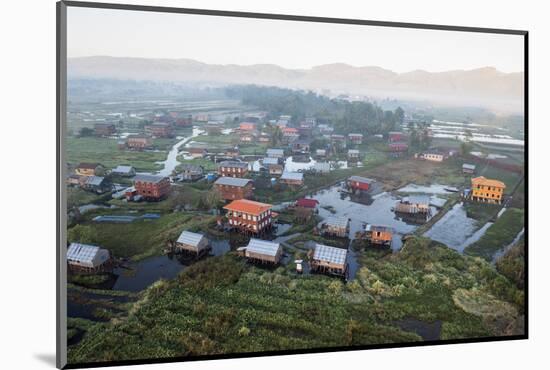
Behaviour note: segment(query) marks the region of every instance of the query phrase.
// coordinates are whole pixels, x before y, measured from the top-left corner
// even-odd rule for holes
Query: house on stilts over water
[[[77,243],[71,243],[67,252],[67,259],[69,271],[77,273],[91,273],[106,272],[112,270],[112,259],[108,250],[92,245]]]
[[[346,277],[348,270],[348,265],[346,261],[347,257],[347,249],[338,248],[320,244],[316,244],[312,254],[310,251],[310,265],[311,271]]]
[[[233,228],[245,234],[262,234],[272,229],[273,219],[277,214],[271,211],[272,206],[273,205],[244,199],[236,200],[223,207],[227,212],[226,216],[228,220],[230,228]]]
[[[283,252],[282,248],[279,243],[261,240],[255,238],[251,238],[248,245],[237,249],[237,252],[251,262],[259,263],[278,264],[282,257]]]
[[[334,236],[343,238],[347,238],[349,233],[350,220],[348,218],[342,217],[331,216],[324,220],[319,223],[318,226],[319,233],[324,236]]]
[[[392,243],[393,236],[393,232],[392,228],[386,226],[378,225],[365,224],[362,232],[358,233],[360,239],[367,240],[370,244],[374,245],[383,246],[387,246],[391,247]]]
[[[190,254],[194,255],[198,257],[202,256],[207,253],[211,250],[211,246],[209,241],[203,234],[187,231],[183,231],[178,238],[175,243],[173,250],[176,252]]]

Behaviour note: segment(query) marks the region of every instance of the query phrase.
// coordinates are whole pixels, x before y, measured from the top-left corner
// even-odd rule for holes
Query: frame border
[[[57,220],[56,273],[57,297],[56,367],[60,369],[71,369],[182,362],[291,355],[354,351],[373,349],[400,348],[492,342],[516,340],[524,340],[529,338],[529,268],[528,246],[529,232],[528,224],[529,214],[529,182],[528,178],[529,136],[529,46],[527,30],[489,28],[433,24],[396,22],[279,14],[155,6],[60,0],[56,3],[57,35],[57,61],[56,65],[57,83],[57,126],[56,167],[57,181],[56,190],[57,208],[56,212]],[[237,353],[188,357],[176,357],[67,364],[67,337],[66,256],[62,251],[66,243],[66,193],[64,181],[66,175],[64,138],[66,133],[67,75],[67,7],[138,11],[246,18],[357,25],[402,28],[515,35],[523,36],[524,46],[524,122],[525,142],[524,151],[525,217],[524,235],[525,243],[525,311],[524,315],[525,331],[523,335],[473,338],[431,341],[320,348],[296,350],[266,351],[250,353]]]

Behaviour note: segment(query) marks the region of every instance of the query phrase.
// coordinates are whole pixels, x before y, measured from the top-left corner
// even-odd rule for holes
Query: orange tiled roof
[[[273,205],[264,203],[252,201],[250,200],[242,199],[233,201],[223,208],[228,210],[242,212],[249,214],[256,215],[256,216],[270,209]]]
[[[481,185],[498,187],[505,188],[506,186],[503,182],[498,180],[488,179],[483,176],[479,176],[479,177],[474,178],[471,180],[473,185]]]

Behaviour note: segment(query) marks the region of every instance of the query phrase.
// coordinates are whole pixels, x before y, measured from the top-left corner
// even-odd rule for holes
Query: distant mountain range
[[[404,73],[400,73],[374,66],[356,67],[341,63],[322,65],[307,69],[288,69],[275,65],[267,64],[247,65],[226,65],[208,64],[189,59],[156,59],[95,56],[91,57],[68,58],[68,78],[110,78],[128,80],[172,81],[200,83],[215,86],[230,84],[253,84],[306,89],[317,91],[329,90],[334,93],[358,94],[381,98],[392,98],[430,101],[443,104],[484,106],[495,110],[523,112],[523,93],[524,73],[503,73],[492,67],[487,67],[470,70],[457,70],[442,72],[430,72],[419,70]]]

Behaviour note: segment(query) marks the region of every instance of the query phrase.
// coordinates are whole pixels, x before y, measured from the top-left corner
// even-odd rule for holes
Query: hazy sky
[[[303,22],[147,12],[68,7],[68,57],[101,55],[131,57],[160,58],[188,58],[212,64],[275,64],[288,68],[309,68],[313,66],[331,63],[345,63],[356,66],[378,66],[398,72],[404,72],[419,69],[435,72],[458,69],[472,69],[491,65],[504,72],[523,72],[523,37],[516,35],[504,35],[464,32],[426,30]]]

